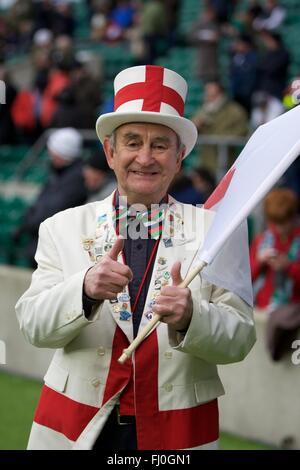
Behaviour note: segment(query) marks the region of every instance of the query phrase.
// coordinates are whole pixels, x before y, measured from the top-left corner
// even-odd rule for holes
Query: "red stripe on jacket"
[[[135,353],[135,411],[136,417],[138,449],[174,450],[199,446],[217,440],[219,436],[218,406],[216,399],[208,403],[184,409],[159,411],[158,398],[158,342],[156,329],[140,344]],[[42,394],[34,420],[38,423],[62,433],[71,440],[76,440],[97,412],[98,408],[79,403],[45,386],[43,389]],[[117,360],[124,348],[128,347],[128,341],[122,330],[117,327],[113,342],[113,353],[102,404],[106,403],[111,398],[124,386],[128,384],[121,398],[121,412],[131,409],[133,397],[133,389],[130,382],[132,378],[132,362],[128,361],[123,365],[119,364]]]
[[[82,432],[95,415],[99,410],[99,408],[77,402],[67,397],[44,385],[34,418],[35,422],[65,435],[69,440],[76,441]]]

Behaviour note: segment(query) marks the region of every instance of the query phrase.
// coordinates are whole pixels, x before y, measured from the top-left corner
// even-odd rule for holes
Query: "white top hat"
[[[132,122],[141,122],[159,124],[164,125],[172,129],[180,138],[182,143],[186,149],[184,158],[190,153],[196,143],[198,134],[196,127],[193,122],[183,117],[185,100],[187,92],[187,83],[180,75],[173,71],[159,66],[149,65],[128,68],[120,72],[116,77],[114,81],[115,98],[114,101],[114,112],[101,115],[97,120],[96,125],[97,134],[101,142],[117,128],[124,124]]]

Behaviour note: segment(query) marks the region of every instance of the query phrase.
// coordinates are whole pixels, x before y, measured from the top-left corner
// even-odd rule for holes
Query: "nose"
[[[151,147],[148,145],[143,145],[139,150],[135,160],[138,163],[142,166],[148,166],[154,163],[155,161],[153,157]]]

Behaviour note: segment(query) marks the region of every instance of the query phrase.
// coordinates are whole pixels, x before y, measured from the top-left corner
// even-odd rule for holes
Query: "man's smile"
[[[154,176],[158,174],[158,172],[141,171],[131,170],[129,170],[129,173],[132,173],[139,176],[146,177],[150,176]]]

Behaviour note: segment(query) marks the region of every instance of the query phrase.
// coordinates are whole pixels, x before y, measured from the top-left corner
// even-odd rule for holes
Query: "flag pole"
[[[155,314],[151,320],[141,332],[133,341],[128,348],[124,349],[122,354],[117,361],[123,365],[126,361],[126,360],[130,358],[132,354],[148,334],[161,320],[161,315]],[[190,283],[194,279],[198,273],[200,273],[207,264],[205,261],[201,261],[199,265],[190,272],[178,287],[186,288]]]

